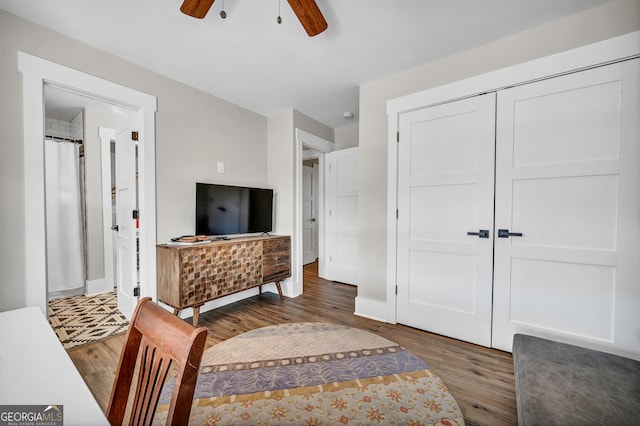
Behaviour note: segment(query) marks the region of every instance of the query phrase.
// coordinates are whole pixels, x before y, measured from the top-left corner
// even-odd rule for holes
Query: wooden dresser
[[[281,281],[291,276],[290,259],[290,236],[266,236],[233,238],[228,240],[217,240],[205,244],[182,246],[163,244],[157,246],[157,258],[158,300],[174,308],[174,314],[185,308],[190,307],[194,308],[193,323],[197,327],[200,306],[211,300],[268,283],[275,283],[282,301]]]

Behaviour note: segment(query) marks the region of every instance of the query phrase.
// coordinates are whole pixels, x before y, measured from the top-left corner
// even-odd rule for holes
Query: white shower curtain
[[[68,293],[80,294],[84,291],[85,278],[84,241],[82,227],[82,220],[79,166],[79,145],[75,143],[45,140],[45,179],[47,254],[47,284],[50,297],[54,294],[64,295]]]

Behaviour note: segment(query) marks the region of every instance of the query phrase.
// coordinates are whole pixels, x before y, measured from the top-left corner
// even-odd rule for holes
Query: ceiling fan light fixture
[[[328,25],[322,13],[317,5],[315,0],[287,0],[302,26],[310,37],[316,36],[326,30]],[[184,0],[180,8],[181,12],[192,17],[201,19],[205,17],[215,0]],[[227,15],[224,6],[224,0],[220,14],[221,18],[225,19]],[[279,12],[277,19],[278,24],[282,23],[282,19]]]

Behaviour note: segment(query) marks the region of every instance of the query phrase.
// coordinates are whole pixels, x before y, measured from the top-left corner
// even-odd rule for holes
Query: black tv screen
[[[273,227],[273,190],[269,189],[245,187],[200,183],[196,183],[196,227],[195,234],[200,235],[219,235],[242,234],[265,232],[271,232]]]

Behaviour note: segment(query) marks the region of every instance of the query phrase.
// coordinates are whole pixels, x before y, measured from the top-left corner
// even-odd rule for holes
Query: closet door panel
[[[613,338],[614,291],[615,283],[615,268],[609,266],[578,263],[519,258],[513,257],[511,265],[512,279],[511,296],[511,321],[534,328],[555,330],[605,341]],[[530,303],[539,298],[539,293],[548,295],[543,304]]]
[[[621,353],[640,352],[639,338],[629,331],[633,327],[622,318],[640,320],[638,314],[626,307],[631,299],[640,304],[637,280],[639,270],[637,265],[638,215],[630,214],[629,207],[638,211],[638,187],[630,189],[639,182],[638,133],[637,128],[638,106],[637,73],[634,78],[626,69],[639,67],[636,60],[580,72],[501,91],[498,95],[496,158],[496,229],[506,229],[523,235],[495,239],[494,307],[492,347],[510,351],[514,332],[527,333],[602,348]],[[633,243],[624,243],[628,231],[635,232]],[[629,249],[636,257],[633,265],[628,261]]]
[[[619,147],[620,88],[621,81],[606,81],[588,86],[579,85],[565,86],[570,76],[544,81],[547,92],[533,97],[516,101],[513,105],[513,164],[516,168],[529,166],[570,163],[584,161],[597,161],[618,157]],[[601,70],[588,71],[594,74],[609,74]],[[526,86],[525,92],[532,88]]]
[[[495,93],[472,98],[402,114],[400,121],[398,196],[398,262],[397,319],[400,323],[482,345],[489,346],[491,339],[492,240],[466,234],[483,229],[492,232],[493,222],[493,202],[495,118]]]
[[[527,229],[526,238],[512,240],[513,244],[525,244],[529,246],[541,246],[563,248],[606,250],[615,250],[616,240],[618,189],[618,177],[614,175],[598,175],[594,176],[564,176],[514,180],[512,186],[512,228],[518,230]]]

